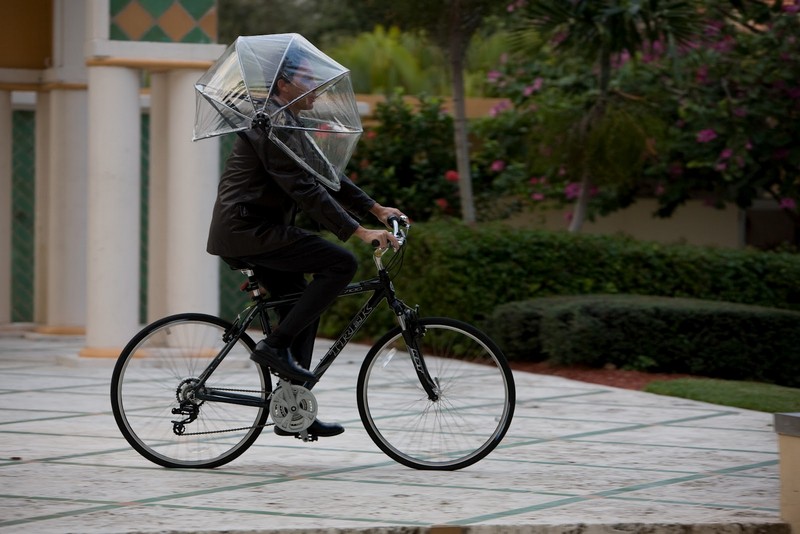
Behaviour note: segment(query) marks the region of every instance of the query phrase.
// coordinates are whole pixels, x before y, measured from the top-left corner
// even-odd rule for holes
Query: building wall
[[[0,18],[0,68],[17,69],[45,69],[51,65],[52,51],[52,29],[53,23],[52,10],[52,0],[26,0],[22,2],[13,2],[13,8],[5,7],[14,11],[13,16]]]
[[[674,243],[731,248],[739,248],[746,244],[744,230],[744,213],[733,205],[720,210],[709,206],[700,200],[690,201],[676,210],[672,217],[665,219],[653,217],[657,207],[657,200],[643,197],[627,208],[584,223],[581,232],[587,234],[616,235],[625,235],[636,239],[664,243]],[[509,223],[515,226],[553,230],[566,230],[568,226],[567,213],[572,212],[570,207],[539,209],[531,213],[514,216]]]

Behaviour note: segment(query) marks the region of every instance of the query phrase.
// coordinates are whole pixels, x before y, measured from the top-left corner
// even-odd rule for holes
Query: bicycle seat
[[[240,270],[253,269],[254,265],[239,258],[232,258],[222,257],[223,261],[233,270]]]

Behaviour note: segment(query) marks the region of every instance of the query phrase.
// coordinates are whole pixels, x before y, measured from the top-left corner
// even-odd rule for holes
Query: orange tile
[[[180,4],[175,3],[157,20],[162,30],[170,37],[173,42],[178,42],[190,31],[196,26],[195,20],[191,16]]]
[[[218,20],[216,8],[213,8],[207,12],[198,22],[199,27],[210,37],[213,42],[216,42],[218,37]]]
[[[137,2],[130,2],[113,20],[129,38],[134,41],[138,41],[153,25],[155,21],[151,15]]]

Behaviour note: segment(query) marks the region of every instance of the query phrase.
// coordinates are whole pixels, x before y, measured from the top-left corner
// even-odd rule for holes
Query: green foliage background
[[[429,222],[412,226],[403,268],[394,283],[399,294],[409,305],[419,304],[423,314],[449,316],[481,325],[501,304],[554,295],[629,294],[692,298],[800,310],[800,257],[787,253],[770,253],[642,242],[623,237],[576,235],[564,233],[516,229],[500,223],[484,224],[474,228],[451,220]],[[344,325],[343,319],[360,307],[359,299],[348,297],[336,305],[324,322],[323,332],[332,336]],[[375,270],[369,249],[360,243],[344,243],[360,260],[359,277],[373,276]],[[374,335],[393,323],[390,315],[387,323],[368,325],[367,334]]]

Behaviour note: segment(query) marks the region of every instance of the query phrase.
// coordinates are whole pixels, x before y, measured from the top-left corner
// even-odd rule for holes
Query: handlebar
[[[407,232],[410,227],[407,216],[400,217],[392,216],[387,220],[392,226],[392,232],[401,248],[405,243]],[[376,248],[373,254],[379,270],[382,268],[381,259],[383,255],[389,248],[389,247],[383,249],[378,248],[380,243],[376,240],[372,240],[372,246]]]
[[[392,233],[402,247],[406,236],[406,230],[411,227],[408,222],[408,218],[404,216],[400,217],[393,216],[388,218],[387,222],[389,222],[392,226]],[[380,245],[378,240],[372,240],[372,246],[376,248]]]

